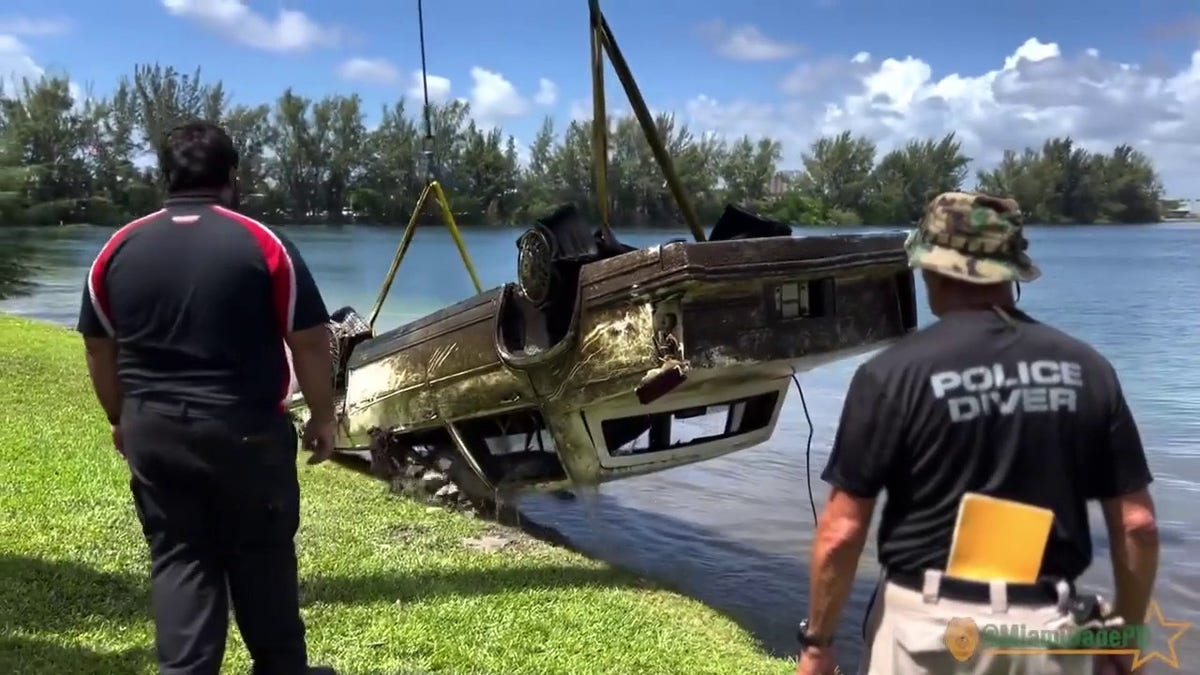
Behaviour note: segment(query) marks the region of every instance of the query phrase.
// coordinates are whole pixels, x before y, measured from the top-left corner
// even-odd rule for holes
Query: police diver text
[[[1006,417],[1019,410],[1025,413],[1076,412],[1078,391],[1084,384],[1082,368],[1079,363],[1067,361],[1038,360],[1030,362],[1022,361],[1012,364],[979,365],[959,371],[950,370],[934,373],[929,379],[935,398],[946,400],[952,422],[968,421],[983,415],[998,414]]]

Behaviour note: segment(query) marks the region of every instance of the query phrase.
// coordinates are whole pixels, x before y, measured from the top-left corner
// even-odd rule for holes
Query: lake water
[[[1024,287],[1020,305],[1029,312],[1092,343],[1115,364],[1148,448],[1164,538],[1157,594],[1167,619],[1192,621],[1198,625],[1175,644],[1185,673],[1200,668],[1200,461],[1200,226],[1173,223],[1146,227],[1035,228],[1030,231],[1031,251],[1045,277]],[[525,516],[563,532],[587,553],[640,572],[718,608],[755,633],[772,652],[793,654],[795,625],[806,613],[808,551],[814,526],[806,483],[805,444],[809,431],[797,396],[793,391],[785,405],[776,434],[768,444],[709,462],[615,483],[572,502],[537,495],[521,500]],[[368,312],[401,233],[399,229],[334,226],[291,228],[286,231],[304,253],[332,309],[346,304]],[[109,232],[81,226],[39,231],[33,294],[0,302],[1,311],[62,323],[75,321],[85,269]],[[420,230],[382,314],[382,327],[409,320],[473,294],[450,237],[439,226]],[[825,464],[848,381],[861,357],[806,373],[801,379],[815,429],[812,452],[815,497],[819,509],[827,489],[816,477]],[[468,230],[465,237],[486,288],[515,278],[515,229]],[[860,653],[859,627],[876,574],[873,534],[852,597],[843,614],[839,653],[844,667],[854,668]],[[1084,582],[1097,588],[1112,589],[1104,525],[1093,511],[1096,559]],[[621,235],[630,244],[651,245],[688,234],[682,231],[643,231]],[[0,228],[0,246],[23,233]],[[921,325],[933,319],[922,306]]]

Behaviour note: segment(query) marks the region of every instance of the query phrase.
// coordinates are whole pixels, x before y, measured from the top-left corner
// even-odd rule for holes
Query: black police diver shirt
[[[1089,345],[1012,309],[1012,324],[994,310],[954,312],[875,356],[857,370],[849,387],[833,449],[822,479],[851,495],[872,499],[885,489],[887,496],[878,530],[878,553],[882,566],[906,572],[946,568],[961,497],[968,491],[1052,509],[1055,517],[1041,571],[1044,576],[1076,578],[1091,564],[1093,554],[1085,501],[1114,498],[1146,487],[1152,480],[1139,434],[1112,365]]]
[[[118,375],[124,396],[129,399],[153,399],[211,411],[234,409],[244,413],[276,414],[283,411],[292,381],[283,338],[288,334],[328,322],[327,309],[305,262],[291,241],[261,223],[218,204],[212,196],[168,198],[163,209],[123,226],[108,240],[94,260],[85,284],[77,329],[86,337],[113,337],[118,344]]]

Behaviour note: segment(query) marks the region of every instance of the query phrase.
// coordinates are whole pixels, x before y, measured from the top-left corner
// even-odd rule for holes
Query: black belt
[[[938,590],[938,596],[955,601],[984,604],[989,603],[991,598],[989,583],[968,580],[942,575]],[[1006,583],[1006,596],[1010,604],[1035,606],[1058,603],[1058,592],[1055,581],[1040,581],[1032,584]],[[923,593],[924,587],[924,572],[906,572],[888,571],[887,580],[909,590]],[[1068,580],[1069,596],[1073,597],[1075,593],[1074,584]]]
[[[272,423],[287,418],[285,412],[280,410],[268,410],[261,408],[226,406],[194,403],[171,398],[154,396],[135,396],[125,398],[124,405],[131,406],[134,411],[147,411],[180,419],[207,420],[219,420],[231,422],[256,423]]]

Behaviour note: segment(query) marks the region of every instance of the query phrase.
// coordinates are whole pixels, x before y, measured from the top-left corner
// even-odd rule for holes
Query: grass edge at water
[[[345,674],[419,672],[477,675],[640,673],[651,675],[790,673],[794,665],[766,656],[747,633],[712,609],[582,556],[525,538],[494,554],[470,550],[462,542],[494,527],[486,523],[391,496],[383,485],[328,464],[312,467],[301,464],[302,524],[298,537],[304,610],[312,661],[338,666]],[[0,444],[9,456],[0,498],[0,672],[36,675],[43,673],[153,673],[153,628],[148,616],[147,555],[128,492],[128,472],[109,443],[108,430],[87,380],[80,339],[69,330],[0,314]],[[235,631],[231,631],[225,671],[246,672],[250,661]]]

